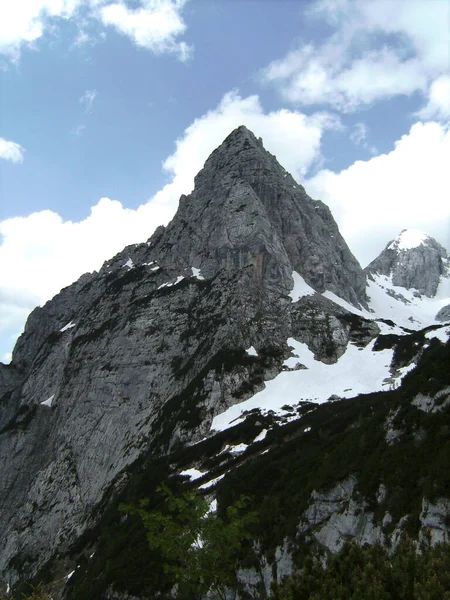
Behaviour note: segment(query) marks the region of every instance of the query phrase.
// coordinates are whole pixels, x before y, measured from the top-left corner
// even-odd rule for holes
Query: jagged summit
[[[151,257],[158,260],[160,264],[178,274],[193,267],[199,268],[205,277],[211,277],[222,270],[253,269],[252,282],[261,289],[288,293],[293,287],[292,271],[296,271],[319,293],[329,290],[357,306],[366,304],[364,274],[341,235],[328,207],[321,202],[312,200],[294,179],[263,146],[263,142],[243,125],[232,132],[210,156],[195,179],[195,188],[190,195],[181,197],[177,213],[166,229],[159,228],[150,240]]]
[[[414,229],[403,229],[400,233],[394,240],[389,243],[387,247],[394,250],[400,251],[404,251],[412,249],[422,245],[427,245],[428,240],[434,241],[427,233]]]
[[[393,240],[389,242],[380,255],[366,267],[365,271],[372,279],[376,275],[382,275],[392,278],[391,283],[395,286],[399,286],[408,290],[414,289],[428,297],[435,297],[442,278],[446,278],[450,273],[450,262],[446,249],[433,238],[427,234],[413,229],[405,229]]]

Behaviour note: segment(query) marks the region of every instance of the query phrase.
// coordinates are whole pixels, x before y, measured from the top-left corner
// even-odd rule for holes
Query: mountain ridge
[[[218,436],[250,421],[286,426],[311,399],[325,402],[397,387],[434,338],[447,339],[449,327],[432,319],[424,323],[407,320],[412,299],[398,300],[375,282],[376,274],[369,274],[383,299],[398,302],[405,322],[393,323],[386,314],[370,313],[365,274],[343,240],[327,206],[310,198],[248,129],[240,126],[210,156],[195,181],[194,192],[181,198],[179,210],[168,227],[159,227],[146,243],[130,246],[105,263],[99,273],[85,275],[31,314],[14,350],[12,364],[0,366],[0,534],[7,542],[0,556],[0,569],[12,583],[37,573],[52,556],[64,555],[98,521],[100,509],[132,480],[133,465],[158,458]],[[214,426],[229,410],[234,414],[220,428]],[[293,413],[283,407],[289,400],[295,408]]]

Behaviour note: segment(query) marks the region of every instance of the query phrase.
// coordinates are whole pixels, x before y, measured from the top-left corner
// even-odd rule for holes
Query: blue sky
[[[347,242],[364,267],[402,228],[423,228],[449,248],[450,75],[449,36],[450,2],[443,0],[18,0],[0,4],[0,357],[6,360],[30,310],[87,271],[94,270],[127,244],[146,240],[158,224],[168,222],[175,212],[179,195],[191,191],[193,178],[210,152],[238,125],[246,123],[311,195],[328,203]]]

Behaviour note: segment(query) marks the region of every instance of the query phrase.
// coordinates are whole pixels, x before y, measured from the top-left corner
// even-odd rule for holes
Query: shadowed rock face
[[[293,333],[310,344],[318,359],[334,362],[353,338],[373,339],[379,329],[375,326],[349,325],[347,311],[320,298],[315,308],[313,295],[303,309],[287,296],[293,286],[292,271],[297,271],[318,293],[327,289],[355,304],[365,304],[365,275],[344,242],[326,205],[312,200],[245,127],[240,127],[211,155],[196,178],[194,191],[188,197],[182,196],[178,212],[167,228],[159,227],[148,243],[128,247],[103,266],[100,272],[86,275],[31,314],[14,351],[12,364],[0,369],[0,539],[4,541],[0,556],[0,570],[14,581],[19,569],[27,576],[34,573],[54,552],[64,552],[95,519],[95,511],[130,464],[147,452],[164,453],[177,442],[196,441],[208,432],[212,417],[245,398],[239,390],[251,379],[256,359],[247,360],[244,348],[270,349],[272,358],[264,367],[267,379],[281,370],[282,359],[290,354],[286,341]],[[247,398],[257,391],[247,384]],[[330,330],[334,341],[330,348]]]
[[[429,236],[423,235],[423,240],[412,247],[403,247],[402,242],[404,235],[409,233],[406,229],[395,239],[390,242],[379,256],[366,267],[365,271],[369,276],[376,274],[391,276],[393,285],[403,287],[407,289],[416,289],[420,293],[428,297],[434,297],[436,293],[442,275],[450,275],[450,261],[446,250],[435,240]]]

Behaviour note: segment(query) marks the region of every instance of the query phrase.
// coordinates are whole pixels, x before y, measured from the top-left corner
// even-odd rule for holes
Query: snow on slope
[[[381,275],[373,275],[374,281],[368,280],[367,294],[370,300],[369,305],[374,313],[367,313],[366,318],[379,318],[390,319],[400,326],[417,330],[430,325],[440,323],[434,318],[440,309],[450,303],[450,278],[441,276],[440,283],[434,298],[430,298],[420,295],[417,290],[392,285],[392,277]]]
[[[289,295],[292,299],[293,303],[297,301],[302,297],[310,295],[313,295],[317,292],[310,286],[309,286],[301,275],[295,271],[292,272],[292,277],[294,281],[294,286]]]
[[[392,320],[397,326],[415,330],[421,329],[430,325],[442,324],[434,318],[439,310],[450,303],[450,278],[441,276],[441,281],[434,298],[429,298],[421,294],[416,290],[393,285],[391,276],[374,274],[372,280],[368,279],[367,294],[369,301],[370,312],[364,309],[358,309],[332,292],[326,291],[322,295],[350,312],[371,320],[382,319]],[[397,327],[395,331],[391,329],[389,333],[406,334]],[[382,324],[378,323],[382,329]]]
[[[241,420],[243,412],[258,408],[264,413],[281,410],[282,406],[291,405],[307,400],[322,404],[334,395],[344,398],[350,398],[362,393],[368,393],[381,390],[387,390],[390,386],[398,384],[405,371],[393,381],[389,370],[393,355],[392,349],[373,352],[373,343],[362,349],[350,344],[344,354],[336,364],[327,365],[314,359],[314,355],[305,344],[289,338],[288,343],[293,349],[294,356],[285,361],[285,366],[293,368],[299,362],[307,368],[294,371],[284,371],[272,380],[266,382],[266,387],[251,398],[241,403],[234,405],[213,419],[212,430],[221,431],[236,424]]]

